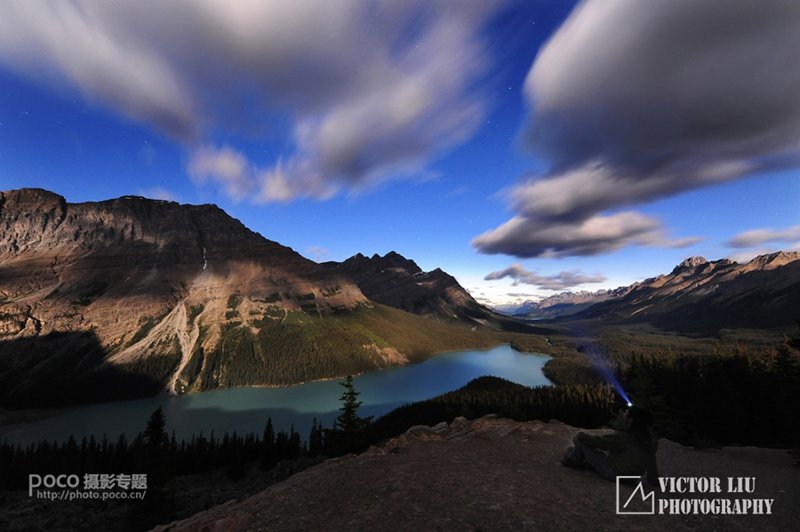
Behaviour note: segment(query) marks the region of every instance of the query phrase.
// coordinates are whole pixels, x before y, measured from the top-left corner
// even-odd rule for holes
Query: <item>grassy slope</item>
[[[515,341],[522,350],[541,352],[548,346],[544,340],[536,336],[495,331],[486,327],[476,328],[438,322],[385,306],[376,304],[321,317],[299,312],[290,313],[285,317],[266,317],[253,323],[255,329],[246,326],[229,324],[224,328],[221,342],[212,352],[195,354],[205,360],[196,360],[182,376],[187,384],[186,391],[196,391],[225,387],[263,384],[282,385],[317,379],[337,377],[369,371],[407,362],[419,362],[437,353],[455,350],[490,347]]]

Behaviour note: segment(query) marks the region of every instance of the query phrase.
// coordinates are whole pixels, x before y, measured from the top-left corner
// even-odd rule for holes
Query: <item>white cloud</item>
[[[202,184],[210,180],[220,185],[228,196],[236,200],[241,200],[249,196],[255,188],[255,172],[245,156],[239,152],[229,147],[225,147],[218,149],[208,146],[203,146],[193,152],[188,164],[187,171],[195,183]]]
[[[0,62],[43,81],[66,80],[78,88],[90,99],[100,100],[122,113],[142,121],[155,124],[168,133],[182,137],[193,136],[197,131],[196,116],[198,102],[191,97],[187,84],[159,51],[157,41],[148,41],[152,33],[147,28],[147,18],[159,6],[154,3],[113,3],[96,1],[59,2],[32,0],[24,2],[5,2],[0,5]],[[150,25],[150,30],[158,26],[173,36],[176,27],[169,24],[170,13],[165,12],[166,18]]]
[[[546,256],[551,247],[558,256],[600,253],[641,242],[641,230],[651,234],[656,228],[639,220],[610,241],[603,230],[574,248],[553,243],[547,228],[566,229],[569,236],[608,217],[601,213],[780,168],[800,166],[800,31],[800,10],[791,1],[767,0],[760,2],[722,0],[650,2],[635,0],[589,0],[580,4],[538,54],[525,80],[524,93],[530,111],[520,137],[525,145],[551,163],[546,175],[529,176],[509,193],[515,218],[475,240],[478,249],[527,257]]]
[[[190,0],[115,2],[99,0],[0,2],[0,63],[45,83],[67,82],[89,98],[196,146],[210,143],[220,135],[250,135],[274,141],[275,127],[287,121],[292,132],[282,166],[252,171],[218,167],[216,162],[192,174],[221,184],[224,191],[238,199],[249,193],[262,201],[287,201],[297,197],[326,198],[339,189],[360,189],[416,171],[439,153],[467,139],[478,127],[486,108],[476,83],[487,67],[486,48],[480,33],[503,1],[457,2],[342,0],[286,0],[256,1]]]
[[[800,224],[783,229],[777,230],[769,228],[764,228],[751,230],[740,233],[728,241],[728,245],[735,248],[747,248],[756,247],[766,243],[789,243],[797,246],[800,242]]]
[[[330,255],[330,251],[328,249],[318,246],[311,246],[306,249],[306,253],[308,253],[315,261],[319,262],[321,261]]]
[[[527,270],[519,264],[514,264],[503,270],[492,272],[485,276],[483,280],[497,280],[505,278],[509,278],[513,279],[513,286],[517,286],[520,283],[537,286],[539,288],[547,290],[562,291],[569,288],[589,283],[599,283],[608,279],[602,274],[588,275],[577,270],[573,271],[563,271],[554,275],[541,275]],[[511,297],[530,297],[525,294],[506,294]]]

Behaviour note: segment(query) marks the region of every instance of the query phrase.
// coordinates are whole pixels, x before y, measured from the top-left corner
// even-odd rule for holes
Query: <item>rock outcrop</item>
[[[344,278],[333,276],[289,248],[261,237],[213,205],[184,205],[129,196],[97,203],[69,204],[61,197],[39,189],[22,189],[0,194],[0,312],[21,326],[20,315],[36,321],[38,334],[93,329],[103,344],[125,344],[139,329],[137,322],[143,317],[159,318],[194,307],[195,318],[226,311],[228,299],[236,293],[245,305],[238,313],[265,310],[268,304],[288,311],[312,305],[319,310],[350,308],[367,301],[358,288]],[[13,327],[6,323],[4,339],[13,337]],[[123,349],[122,357],[135,356],[137,349]],[[28,336],[19,326],[16,335]]]
[[[467,312],[490,312],[475,301],[465,289],[461,287],[455,279],[438,268],[430,272],[424,272],[414,261],[407,259],[395,252],[391,252],[382,257],[376,254],[369,258],[359,253],[341,263],[331,262],[322,264],[328,269],[346,276],[353,280],[367,297],[376,302],[413,313],[443,319],[459,319],[465,317]]]
[[[751,448],[729,448],[714,450],[694,450],[661,439],[658,457],[660,471],[663,476],[756,477],[756,493],[747,496],[774,499],[773,516],[722,516],[616,515],[615,483],[603,480],[592,471],[568,469],[558,463],[577,429],[557,422],[517,422],[490,416],[472,421],[461,418],[431,427],[415,426],[401,436],[357,456],[352,455],[322,463],[243,501],[234,501],[156,529],[161,532],[272,530],[600,530],[790,530],[800,517],[800,508],[794,503],[800,496],[800,470],[791,466],[793,459],[786,451]],[[626,497],[633,489],[623,485]]]
[[[358,254],[340,263],[330,262],[321,264],[328,270],[350,278],[370,300],[392,307],[440,321],[492,327],[496,329],[524,332],[534,332],[533,328],[507,318],[478,303],[458,282],[455,278],[438,268],[428,272],[423,271],[416,263],[393,251],[383,256],[375,255],[368,257]]]

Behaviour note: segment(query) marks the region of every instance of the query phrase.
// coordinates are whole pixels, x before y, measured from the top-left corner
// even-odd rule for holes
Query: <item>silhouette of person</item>
[[[574,446],[568,448],[561,463],[567,467],[580,468],[592,467],[602,478],[613,481],[618,476],[643,476],[652,486],[657,484],[658,475],[656,458],[657,442],[651,428],[654,419],[649,412],[641,407],[631,406],[624,413],[622,419],[622,428],[606,435],[593,435],[578,431],[573,440]]]

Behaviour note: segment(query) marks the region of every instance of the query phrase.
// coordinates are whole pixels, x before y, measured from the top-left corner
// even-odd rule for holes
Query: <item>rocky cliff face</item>
[[[382,257],[376,254],[369,258],[359,253],[341,263],[330,262],[322,264],[331,271],[339,273],[352,279],[366,296],[374,301],[409,312],[446,319],[459,319],[466,308],[478,310],[482,308],[454,278],[438,268],[430,272],[423,272],[416,263],[394,252],[391,252]]]
[[[322,265],[329,271],[352,279],[369,299],[385,305],[440,321],[466,324],[472,326],[485,326],[496,329],[523,332],[534,332],[533,328],[507,318],[478,303],[452,276],[438,268],[426,273],[414,262],[395,252],[390,252],[382,257],[376,254],[371,257],[358,254],[341,263],[327,262]]]
[[[64,348],[71,353],[62,362],[65,379],[81,368],[97,368],[112,365],[144,368],[174,392],[193,387],[207,361],[204,357],[219,345],[228,330],[253,327],[262,320],[283,320],[293,312],[320,315],[353,308],[368,302],[356,284],[253,232],[213,205],[193,206],[129,196],[96,203],[69,204],[59,195],[35,188],[0,193],[0,356],[4,356],[5,367],[0,373],[6,398],[22,394],[41,365],[50,366]],[[220,377],[207,371],[206,380]],[[190,365],[199,371],[184,372]]]

